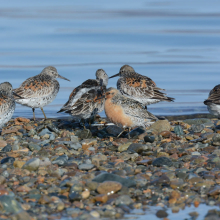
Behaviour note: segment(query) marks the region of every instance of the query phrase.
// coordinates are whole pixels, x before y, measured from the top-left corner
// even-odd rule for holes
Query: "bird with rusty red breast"
[[[43,109],[43,107],[47,105],[53,101],[56,97],[60,87],[59,83],[56,79],[56,78],[60,78],[65,80],[70,81],[70,80],[58,74],[57,70],[55,67],[49,66],[45,68],[44,68],[41,73],[35,76],[29,78],[23,82],[19,88],[13,90],[17,93],[17,94],[21,96],[21,98],[17,97],[15,97],[15,101],[20,104],[28,107],[32,108],[34,121],[35,119],[35,108],[40,108],[42,111],[44,115],[45,119],[47,119]]]
[[[159,90],[165,90],[156,86],[156,84],[153,80],[146,76],[144,76],[135,72],[135,71],[132,67],[128,65],[123,65],[120,69],[119,73],[114,75],[108,78],[118,77],[116,76],[120,77],[117,82],[117,89],[125,96],[133,99],[137,101],[138,101],[144,105],[148,105],[162,101],[166,101],[170,102],[175,100],[173,99],[175,98],[167,97],[165,93],[164,93]]]
[[[129,128],[129,129],[137,126],[141,126],[145,127],[150,125],[152,120],[157,120],[157,117],[152,114],[146,110],[144,106],[139,102],[135,100],[124,96],[117,89],[110,87],[112,88],[108,88],[105,94],[105,107],[104,107],[107,118],[112,122],[118,126],[125,129],[125,128]]]

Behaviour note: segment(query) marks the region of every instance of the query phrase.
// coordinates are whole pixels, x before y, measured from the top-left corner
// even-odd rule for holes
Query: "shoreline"
[[[70,218],[83,219],[100,219],[104,218],[121,219],[125,216],[129,217],[133,210],[147,210],[155,206],[159,207],[154,216],[161,218],[169,218],[170,214],[164,207],[169,207],[178,219],[178,212],[190,204],[197,208],[201,204],[220,206],[220,200],[220,121],[215,118],[204,118],[205,114],[194,114],[181,121],[182,116],[176,116],[174,120],[159,120],[148,128],[137,128],[131,131],[129,140],[126,131],[120,138],[116,137],[122,130],[116,126],[98,127],[92,127],[91,130],[80,127],[78,123],[70,122],[71,117],[50,119],[46,121],[39,119],[35,122],[29,119],[20,117],[12,120],[8,123],[7,127],[3,128],[0,138],[0,158],[1,162],[0,169],[0,192],[1,218],[36,220],[45,219],[66,219]],[[104,123],[106,118],[97,118],[97,123]],[[219,217],[220,213],[216,211],[211,214]],[[201,214],[194,212],[193,217]],[[211,220],[209,212],[206,217]]]

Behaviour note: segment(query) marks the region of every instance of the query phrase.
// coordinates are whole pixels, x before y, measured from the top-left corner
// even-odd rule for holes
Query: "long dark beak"
[[[20,98],[24,98],[22,97],[13,91],[14,92],[12,92],[14,96],[16,96]]]
[[[70,80],[58,74],[58,78],[60,78],[65,80],[70,81]]]
[[[119,76],[121,74],[119,73],[116,74],[108,78],[113,78]]]

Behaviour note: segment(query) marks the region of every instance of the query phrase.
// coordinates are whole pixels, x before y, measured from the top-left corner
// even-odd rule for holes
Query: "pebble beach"
[[[157,206],[156,218],[160,219],[169,220],[168,208],[176,215],[190,205],[197,207],[204,204],[211,206],[219,207],[220,201],[220,148],[220,122],[217,118],[171,119],[159,120],[149,127],[145,128],[138,127],[131,131],[129,140],[126,132],[118,139],[117,135],[121,132],[120,128],[113,125],[109,126],[95,126],[84,129],[79,123],[73,122],[69,119],[49,119],[45,121],[41,119],[34,121],[20,117],[11,120],[2,131],[0,139],[1,174],[0,179],[0,219],[26,220],[59,219],[118,219],[129,218],[130,213],[134,210],[148,210]],[[220,219],[219,209],[214,208],[206,212],[205,220]],[[188,213],[191,219],[195,219],[201,214],[195,211]],[[106,118],[96,117],[96,123],[101,124],[106,123]]]

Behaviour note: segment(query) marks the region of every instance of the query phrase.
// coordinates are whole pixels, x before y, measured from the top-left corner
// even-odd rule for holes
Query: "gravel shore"
[[[19,117],[9,122],[7,126],[3,128],[0,138],[0,156],[1,161],[0,170],[0,219],[25,220],[37,219],[41,220],[64,219],[68,217],[75,219],[120,219],[134,209],[146,210],[153,206],[161,207],[156,214],[157,218],[170,219],[165,208],[170,207],[173,213],[177,213],[189,205],[197,207],[201,204],[214,205],[220,205],[220,120],[213,118],[199,118],[180,120],[159,120],[148,128],[135,128],[130,134],[131,140],[125,131],[120,138],[116,137],[122,130],[115,126],[97,126],[85,129],[78,124],[66,119],[39,120],[35,122],[26,118]],[[212,210],[207,213],[205,220],[220,219],[220,210]],[[194,220],[200,213],[189,213]],[[105,119],[97,117],[97,123],[104,123]]]

